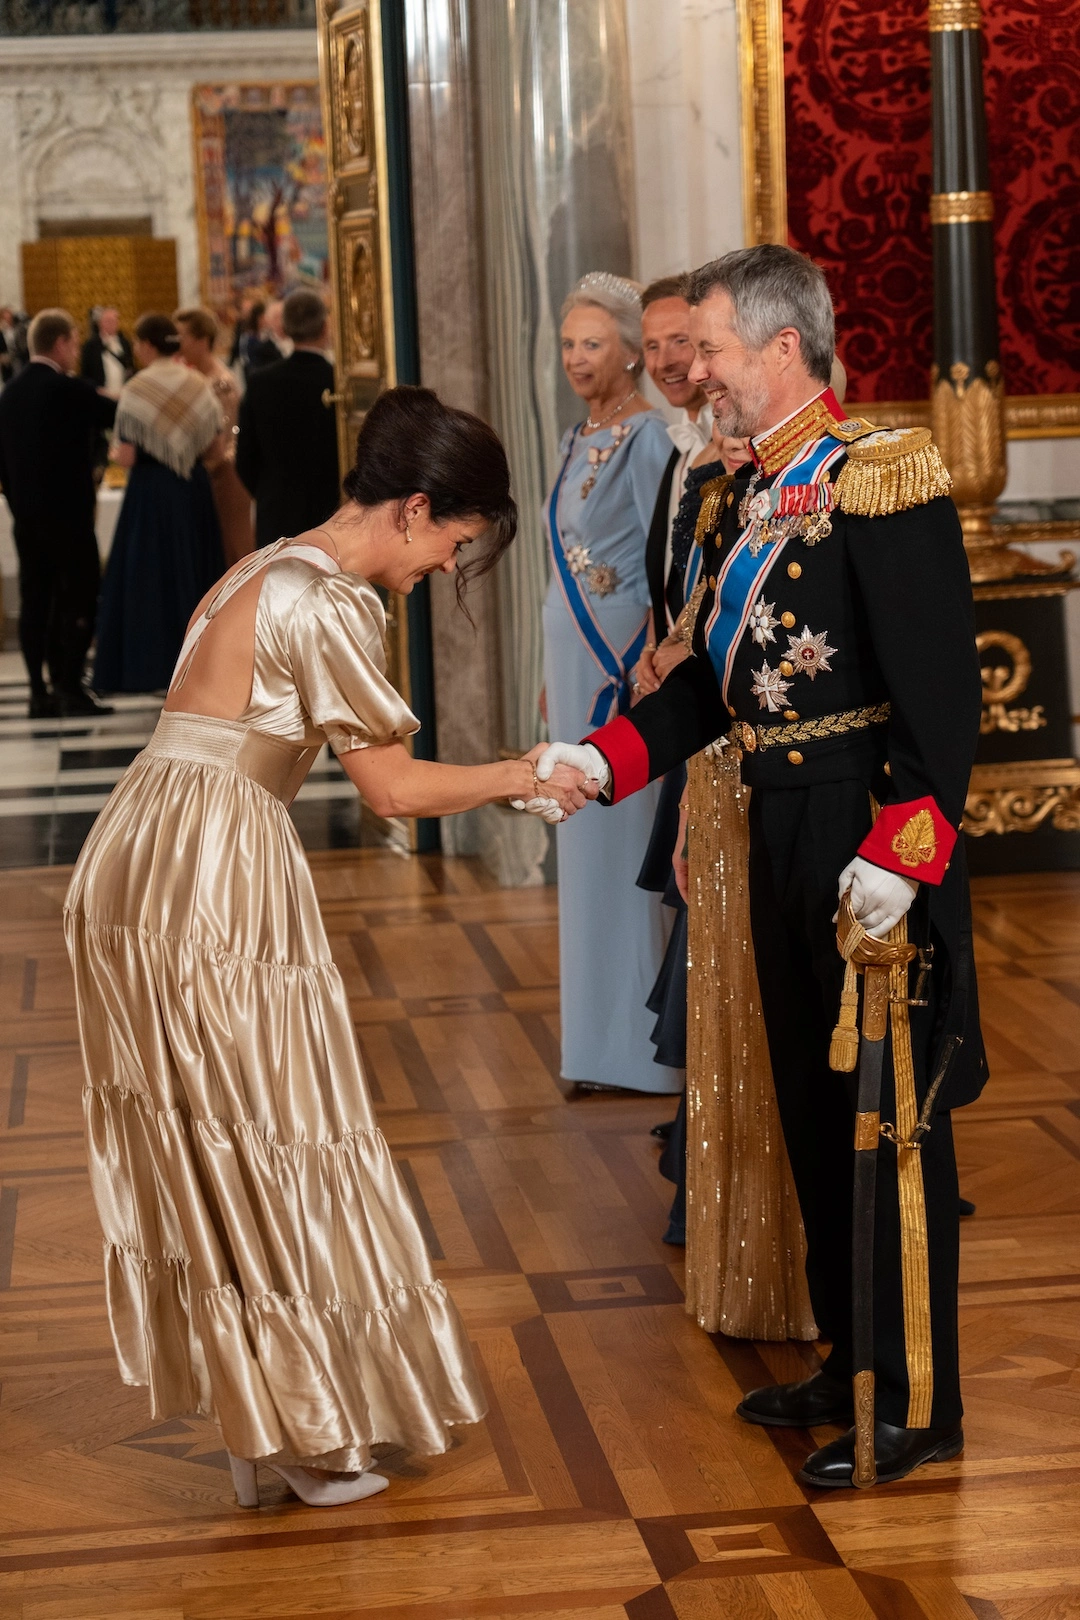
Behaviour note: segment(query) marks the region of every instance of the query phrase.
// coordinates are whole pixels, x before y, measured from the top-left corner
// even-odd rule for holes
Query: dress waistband
[[[144,752],[149,757],[168,758],[232,770],[250,779],[288,805],[295,796],[319,751],[319,746],[310,746],[252,728],[244,723],[178,711],[163,712]]]

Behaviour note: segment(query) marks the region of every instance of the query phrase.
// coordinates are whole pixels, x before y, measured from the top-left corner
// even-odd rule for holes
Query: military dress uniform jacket
[[[755,463],[706,487],[698,536],[704,547],[700,582],[690,607],[693,655],[630,712],[585,738],[602,752],[612,772],[605,798],[615,803],[726,733],[743,749],[742,778],[755,789],[784,790],[857,780],[882,808],[856,854],[921,883],[908,923],[912,940],[934,946],[936,1025],[929,1059],[939,1108],[972,1101],[986,1080],[974,975],[967,876],[958,832],[979,732],[981,681],[975,644],[970,576],[948,478],[926,430],[883,432],[862,421],[848,421],[829,390],[754,445]],[[817,473],[818,495],[808,494],[807,467]]]

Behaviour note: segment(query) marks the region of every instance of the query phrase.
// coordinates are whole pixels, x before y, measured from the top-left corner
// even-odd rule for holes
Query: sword
[[[840,904],[837,926],[837,946],[848,964],[863,973],[863,993],[854,1143],[852,1262],[852,1338],[855,1441],[853,1484],[862,1489],[876,1484],[873,1289],[877,1156],[880,1131],[880,1101],[886,1035],[888,1030],[892,967],[912,961],[917,949],[905,941],[879,940],[867,934],[854,918],[848,895]]]

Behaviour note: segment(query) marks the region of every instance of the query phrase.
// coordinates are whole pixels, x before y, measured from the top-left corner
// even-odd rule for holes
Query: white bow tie
[[[712,415],[710,407],[706,404],[699,413],[697,421],[693,422],[684,415],[681,420],[669,425],[667,429],[668,436],[677,449],[683,454],[701,451],[709,441],[712,425]]]

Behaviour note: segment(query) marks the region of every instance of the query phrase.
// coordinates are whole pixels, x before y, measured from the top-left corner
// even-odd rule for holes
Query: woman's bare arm
[[[524,759],[500,761],[480,766],[456,766],[414,759],[402,743],[350,750],[340,756],[341,764],[373,812],[384,817],[407,816],[431,817],[456,813],[502,800],[529,800],[536,796],[532,759],[542,751],[542,744]],[[551,780],[542,784],[541,796],[555,798],[568,815],[586,803],[581,773],[559,766]]]

